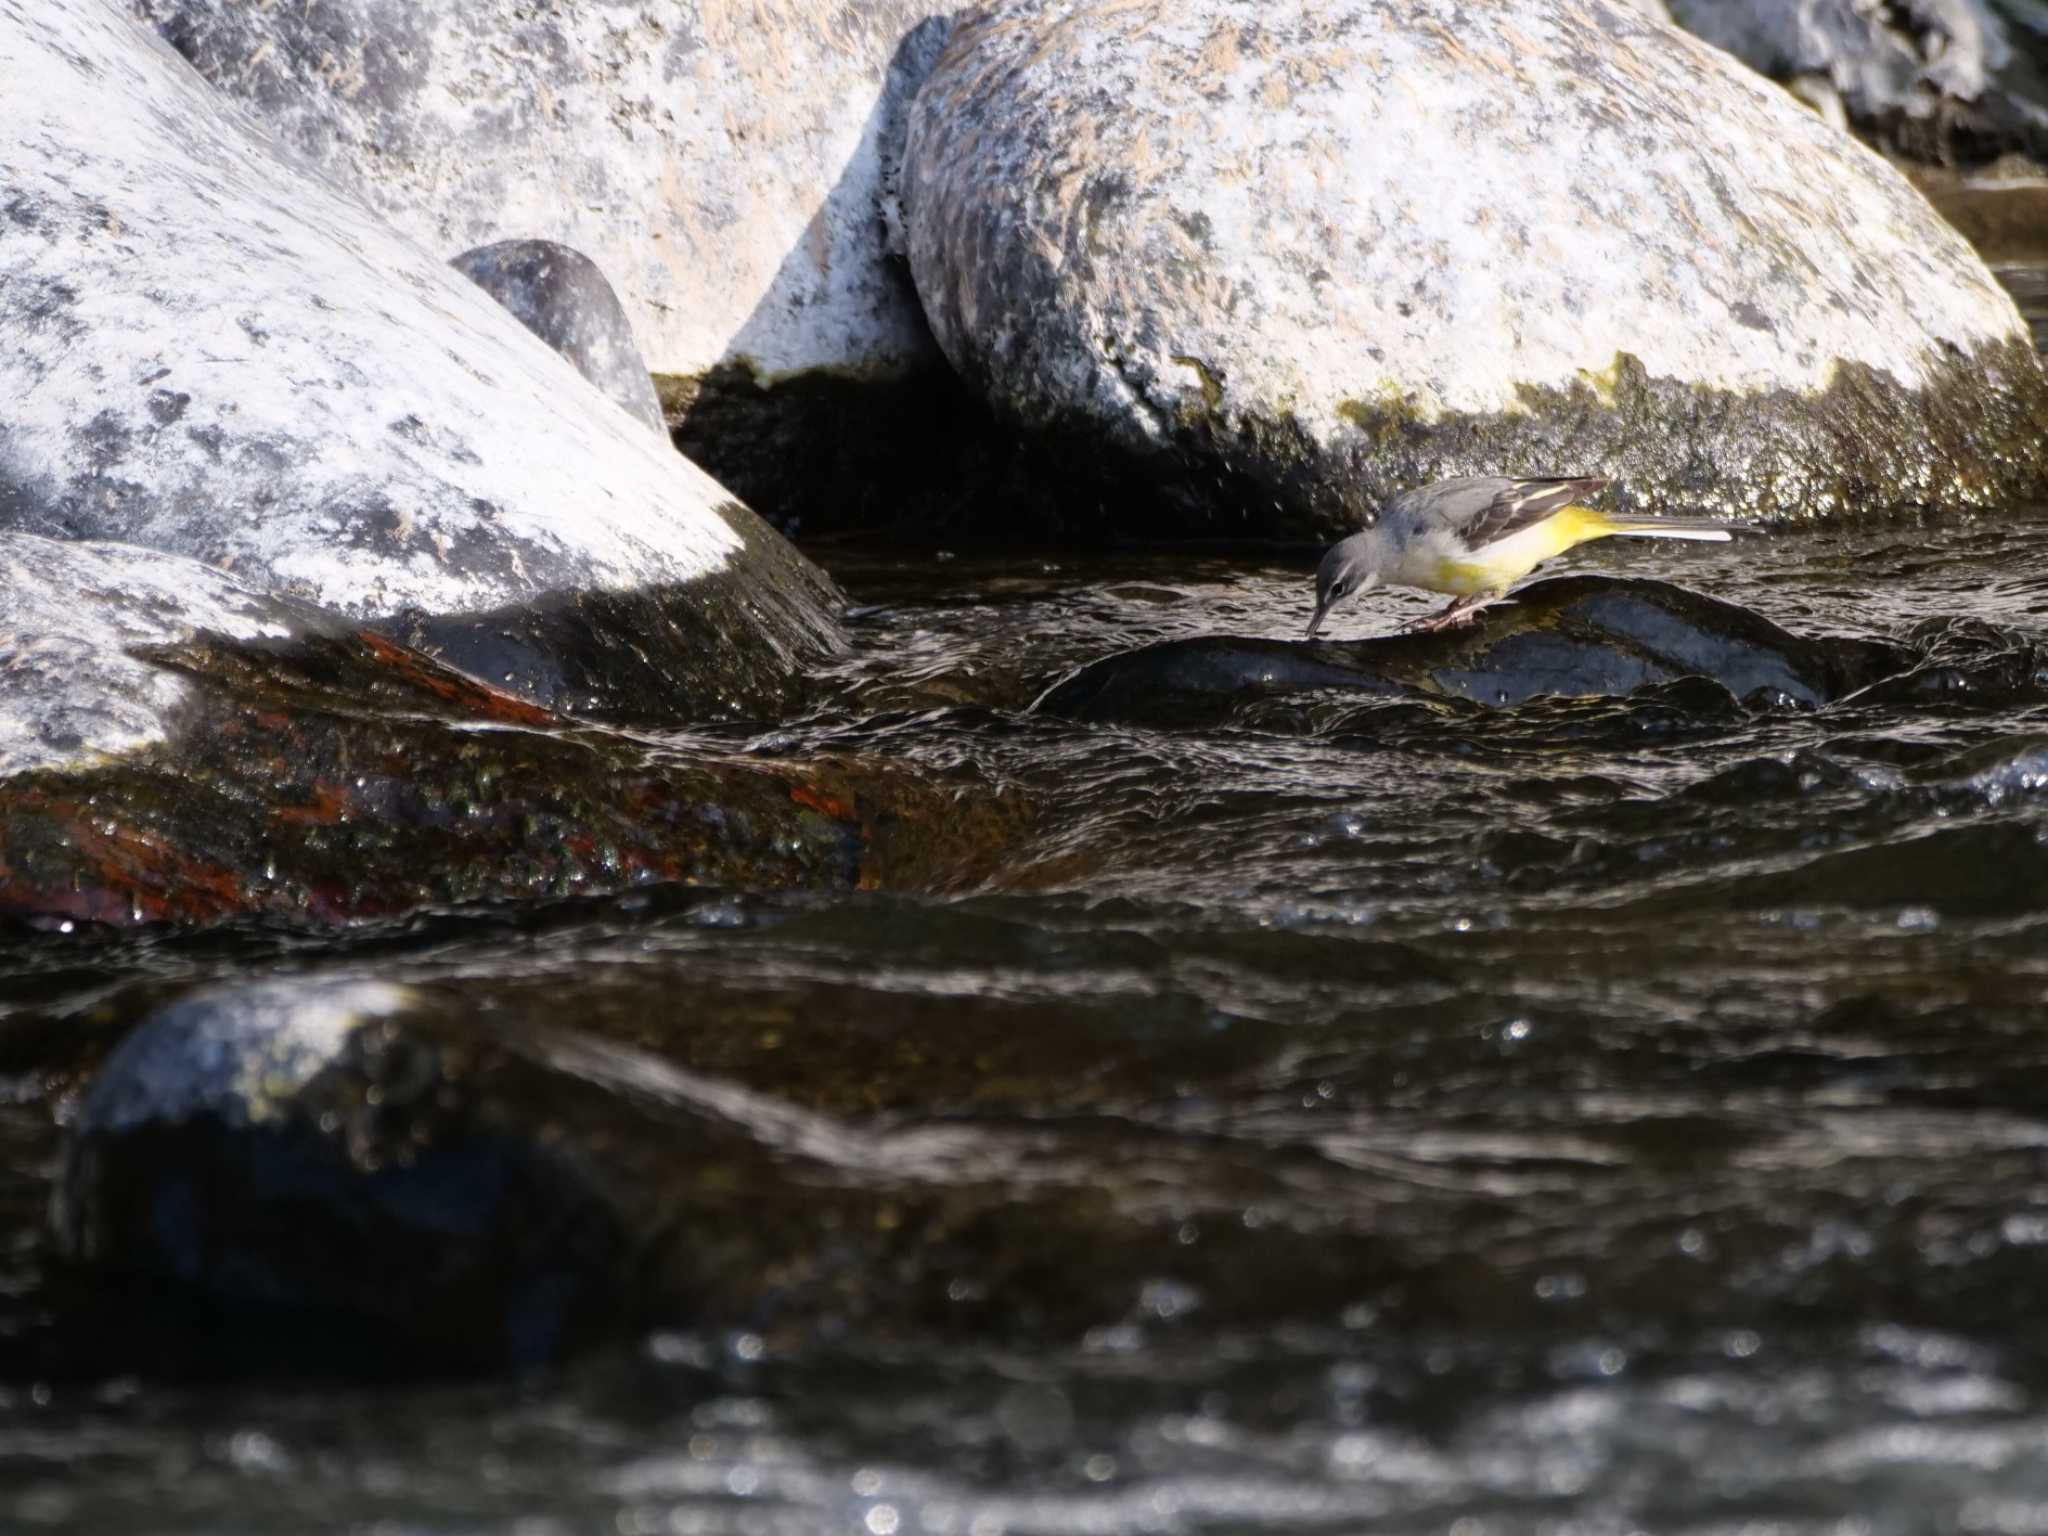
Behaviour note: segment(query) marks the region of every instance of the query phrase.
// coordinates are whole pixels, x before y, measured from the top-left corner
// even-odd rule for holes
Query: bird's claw
[[[1464,627],[1474,623],[1482,610],[1491,607],[1513,606],[1507,599],[1452,606],[1411,622],[1404,627],[1404,633],[1430,633]]]

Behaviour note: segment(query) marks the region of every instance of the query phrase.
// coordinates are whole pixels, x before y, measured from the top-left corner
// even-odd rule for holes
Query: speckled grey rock
[[[593,261],[571,248],[545,240],[509,240],[470,250],[453,258],[451,265],[475,282],[617,404],[657,432],[665,432],[660,405],[648,369],[635,344],[630,324],[613,288]]]
[[[883,258],[880,207],[886,147],[927,49],[905,41],[922,22],[955,8],[945,0],[768,0],[741,6],[713,0],[626,0],[601,6],[508,0],[422,6],[415,0],[324,0],[319,4],[255,5],[242,0],[130,0],[211,81],[254,111],[285,140],[418,241],[444,255],[509,237],[550,238],[587,254],[617,286],[647,361],[658,373],[689,376],[732,362],[770,378],[807,369],[894,371],[932,356],[905,281]]]
[[[125,545],[62,541],[0,530],[0,780],[25,771],[70,766],[166,740],[190,690],[184,678],[137,655],[137,647],[179,642],[203,631],[236,638],[282,639],[339,627],[341,622],[295,602],[251,590],[230,576],[189,560]]]
[[[1901,147],[1940,151],[1943,118],[1972,117],[1981,148],[2019,147],[2041,152],[2048,143],[2048,90],[2039,62],[2048,28],[2048,11],[2035,0],[1912,0],[1908,5],[1877,5],[1865,0],[1669,0],[1672,17],[1682,26],[1774,78],[1790,82],[1825,81],[1857,124],[1897,139],[1901,126],[1924,125],[1917,139],[1908,132]]]
[[[634,645],[663,647],[677,705],[705,709],[782,682],[837,641],[834,589],[716,483],[624,417],[478,288],[285,155],[115,0],[82,0],[60,7],[0,0],[0,158],[7,166],[0,246],[0,527],[52,536],[128,542],[217,565],[253,588],[289,593],[356,618],[427,617],[415,639],[467,666],[487,666],[500,616],[546,606],[596,651],[619,642],[579,614],[592,598],[656,593]]]
[[[1393,489],[1452,472],[1602,471],[1635,506],[1805,516],[1898,502],[1976,506],[2042,486],[2043,378],[2014,305],[1963,241],[1890,168],[1726,56],[1613,0],[1418,0],[1401,8],[1354,0],[1015,0],[963,16],[913,107],[903,180],[909,261],[934,332],[955,366],[1016,421],[1153,464],[1161,482],[1177,482],[1192,515],[1329,534],[1357,524]]]

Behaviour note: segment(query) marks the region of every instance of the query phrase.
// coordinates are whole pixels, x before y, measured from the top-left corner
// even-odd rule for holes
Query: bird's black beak
[[[1328,604],[1319,604],[1316,609],[1307,627],[1306,638],[1314,638],[1328,611]]]

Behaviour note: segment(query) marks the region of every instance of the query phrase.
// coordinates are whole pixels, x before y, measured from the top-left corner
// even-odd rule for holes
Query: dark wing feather
[[[1463,520],[1459,530],[1469,548],[1479,549],[1519,533],[1604,488],[1608,481],[1598,477],[1548,477],[1511,480],[1469,520]]]

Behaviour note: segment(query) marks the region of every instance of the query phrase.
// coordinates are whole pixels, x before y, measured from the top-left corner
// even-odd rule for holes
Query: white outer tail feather
[[[1727,528],[1691,525],[1644,522],[1615,526],[1609,531],[1616,536],[1655,537],[1707,542],[1730,542],[1733,536]]]

